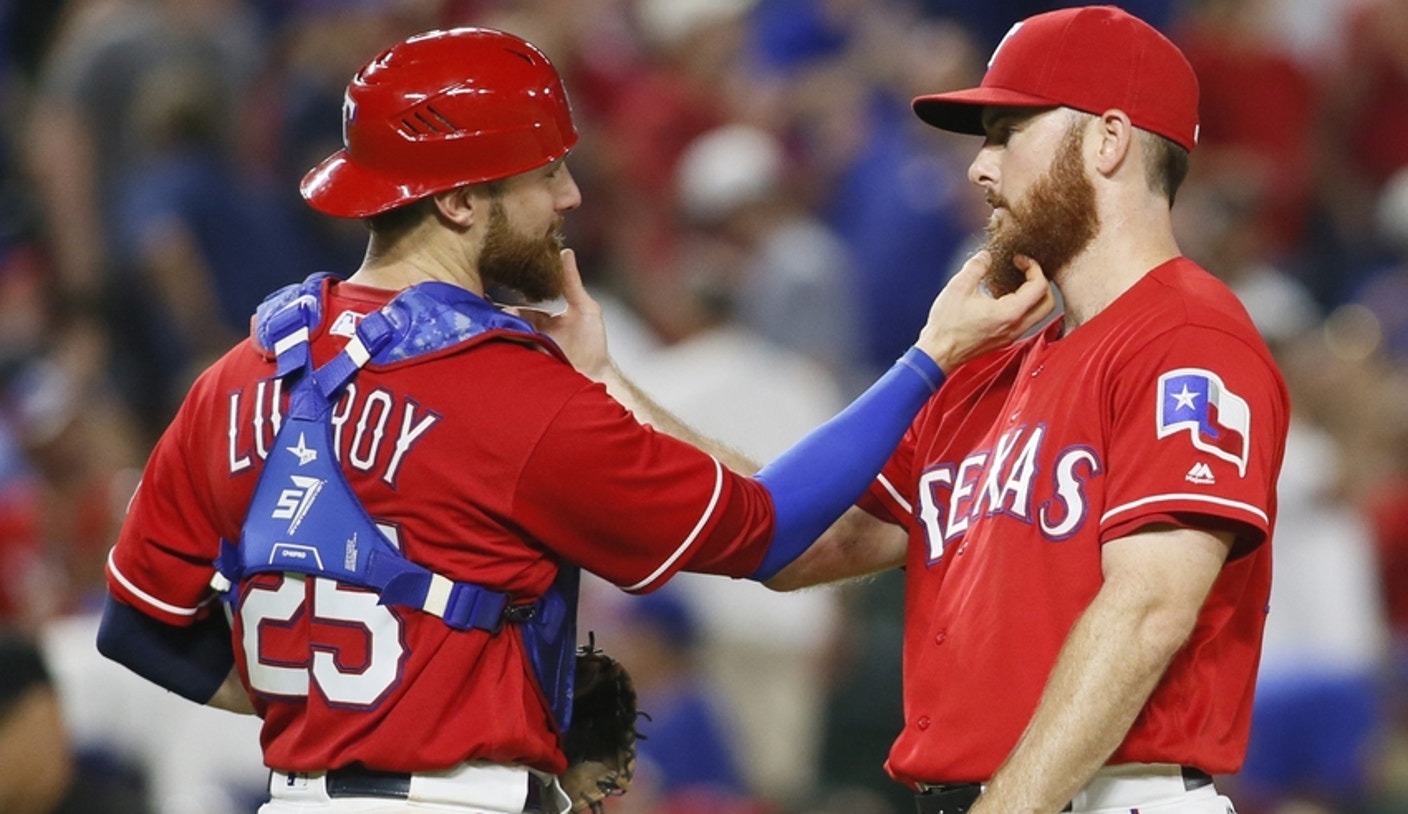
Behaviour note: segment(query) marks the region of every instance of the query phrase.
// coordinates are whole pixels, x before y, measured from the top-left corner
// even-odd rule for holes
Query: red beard
[[[537,303],[552,300],[561,296],[563,291],[563,275],[560,252],[563,247],[563,240],[557,224],[547,236],[535,238],[520,236],[510,227],[505,209],[500,201],[496,200],[491,204],[489,229],[479,259],[479,272],[486,288],[503,288],[520,295],[525,303]]]
[[[1009,293],[1021,285],[1025,278],[1012,260],[1019,254],[1035,259],[1049,279],[1087,247],[1099,230],[1093,183],[1086,177],[1081,145],[1081,126],[1073,125],[1067,132],[1046,175],[1036,182],[1021,202],[1012,204],[1000,198],[988,200],[991,205],[1007,207],[1007,217],[1001,220],[994,218],[988,222],[986,249],[992,254],[992,264],[985,282],[994,295]]]

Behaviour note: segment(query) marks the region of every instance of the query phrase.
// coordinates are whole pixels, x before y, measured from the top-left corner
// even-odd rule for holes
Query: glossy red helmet
[[[344,147],[305,174],[299,189],[313,208],[330,215],[351,218],[367,217],[461,185],[491,181],[528,171],[563,157],[578,141],[568,100],[555,68],[535,46],[513,35],[491,29],[461,28],[419,34],[385,51],[362,68],[347,86],[343,110]]]

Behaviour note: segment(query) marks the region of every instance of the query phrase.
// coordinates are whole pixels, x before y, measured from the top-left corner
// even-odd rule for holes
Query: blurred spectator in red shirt
[[[1175,35],[1200,79],[1200,105],[1199,164],[1224,178],[1232,178],[1265,202],[1259,214],[1271,250],[1282,255],[1299,245],[1312,194],[1310,163],[1317,91],[1313,76],[1273,34],[1265,3],[1247,3],[1234,0],[1212,0],[1194,5]]]

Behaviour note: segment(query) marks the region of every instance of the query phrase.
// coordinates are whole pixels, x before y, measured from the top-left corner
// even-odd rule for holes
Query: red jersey
[[[1234,548],[1208,596],[1195,629],[1110,761],[1188,764],[1216,774],[1238,770],[1246,747],[1255,677],[1270,589],[1270,539],[1288,419],[1288,393],[1269,352],[1231,291],[1188,260],[1177,259],[1157,267],[1104,311],[1063,338],[1059,323],[1024,342],[959,368],[921,412],[861,506],[909,529],[904,659],[904,724],[886,767],[901,782],[985,782],[1012,750],[1034,712],[1065,637],[1102,585],[1101,546],[1154,522],[1236,532]]]
[[[730,472],[709,455],[639,423],[604,390],[555,356],[522,342],[487,339],[387,365],[368,364],[350,384],[332,413],[334,447],[359,501],[409,558],[449,578],[508,593],[515,604],[534,601],[552,584],[562,560],[575,563],[632,592],[652,591],[680,569],[741,577],[757,569],[773,534],[772,502],[759,482]],[[320,771],[357,762],[385,771],[432,771],[470,760],[526,765],[556,773],[565,768],[549,710],[513,624],[492,635],[481,630],[458,631],[428,613],[376,604],[375,594],[323,578],[260,574],[234,621],[237,666],[264,722],[261,740],[267,765],[282,771]],[[254,488],[286,404],[272,356],[247,339],[201,376],[151,456],[108,567],[111,594],[162,621],[180,626],[222,609],[210,585],[221,540],[238,541]],[[346,311],[362,315],[385,305],[394,292],[334,282],[325,293],[322,322],[310,339],[314,361],[322,365],[345,346]]]

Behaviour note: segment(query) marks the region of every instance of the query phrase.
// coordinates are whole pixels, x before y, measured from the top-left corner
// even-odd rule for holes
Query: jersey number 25
[[[375,592],[340,586],[335,580],[286,573],[275,583],[255,582],[241,601],[239,612],[243,631],[242,642],[251,688],[262,695],[280,697],[307,697],[313,683],[328,702],[337,706],[374,706],[399,679],[404,653],[402,622],[388,607],[378,604]]]

